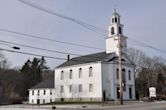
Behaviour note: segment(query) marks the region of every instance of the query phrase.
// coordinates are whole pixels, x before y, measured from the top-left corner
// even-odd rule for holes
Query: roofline
[[[85,65],[93,63],[101,63],[103,61],[95,61],[93,62],[85,63],[72,65],[61,67],[56,67],[55,70],[58,69],[66,68],[75,66],[76,68],[76,66]]]
[[[42,89],[56,89],[54,87],[52,88],[36,88],[28,89],[28,91],[31,90],[36,90],[39,89],[37,90]]]

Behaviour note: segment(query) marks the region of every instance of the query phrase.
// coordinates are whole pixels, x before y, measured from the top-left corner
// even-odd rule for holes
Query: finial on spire
[[[118,5],[114,4],[114,13],[116,13],[116,10],[117,6]]]

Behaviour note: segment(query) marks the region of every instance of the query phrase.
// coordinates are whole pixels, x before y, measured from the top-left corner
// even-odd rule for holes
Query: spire
[[[114,5],[114,13],[116,13],[116,9],[117,5],[115,3]]]

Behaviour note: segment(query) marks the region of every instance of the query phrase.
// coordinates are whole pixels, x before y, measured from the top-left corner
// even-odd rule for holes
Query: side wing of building
[[[29,104],[41,104],[50,103],[55,101],[55,95],[54,80],[54,75],[52,76],[46,80],[36,85],[27,91],[29,91]]]

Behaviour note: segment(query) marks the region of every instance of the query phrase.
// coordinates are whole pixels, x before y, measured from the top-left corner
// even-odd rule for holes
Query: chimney
[[[71,60],[70,59],[70,55],[67,55],[67,61]]]

